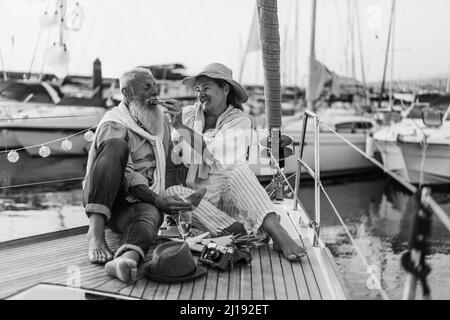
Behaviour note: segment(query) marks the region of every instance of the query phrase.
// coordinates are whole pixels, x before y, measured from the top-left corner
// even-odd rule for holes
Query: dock
[[[0,298],[4,299],[20,291],[39,283],[55,284],[63,286],[75,286],[93,291],[120,295],[125,298],[133,298],[149,300],[314,300],[347,299],[349,296],[335,265],[331,255],[326,247],[313,247],[306,231],[302,235],[302,229],[293,226],[289,221],[299,221],[303,214],[300,210],[286,210],[288,200],[276,206],[281,217],[281,223],[296,240],[308,253],[298,262],[290,262],[283,258],[282,254],[274,250],[270,244],[251,249],[252,261],[250,265],[237,265],[229,271],[220,271],[208,266],[206,275],[189,282],[170,284],[153,282],[143,277],[130,285],[106,275],[103,266],[91,264],[87,256],[87,226],[44,234],[0,243]],[[120,236],[107,229],[106,239],[111,250],[115,251],[121,244]],[[152,249],[149,249],[144,266],[150,262]],[[79,275],[79,282],[73,282],[73,274]],[[193,254],[196,260],[198,255]]]

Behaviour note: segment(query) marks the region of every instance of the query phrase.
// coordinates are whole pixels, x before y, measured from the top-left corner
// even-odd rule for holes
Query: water
[[[327,192],[337,208],[369,265],[378,267],[381,272],[381,285],[391,299],[401,299],[405,275],[400,265],[400,258],[407,246],[411,225],[416,209],[413,199],[397,187],[381,174],[374,174],[358,177],[323,181]],[[6,157],[0,157],[0,185],[5,186],[64,179],[75,179],[67,182],[60,182],[8,189],[0,189],[0,242],[37,234],[85,225],[88,223],[81,202],[81,180],[77,179],[83,176],[86,161],[84,157],[61,158],[63,157],[33,158],[21,154],[20,160],[14,164],[7,162]],[[321,236],[333,254],[352,298],[357,299],[381,299],[380,291],[368,289],[366,283],[369,276],[364,265],[327,200],[321,196],[321,212],[322,223]],[[429,280],[433,299],[450,299],[450,234],[437,219],[433,219],[432,227],[431,248],[427,260],[432,269]],[[314,192],[312,183],[303,181],[301,191],[301,199],[307,211],[312,215],[314,207]],[[433,190],[433,196],[446,212],[450,212],[450,196],[449,189]],[[421,289],[419,285],[417,298],[421,298]]]

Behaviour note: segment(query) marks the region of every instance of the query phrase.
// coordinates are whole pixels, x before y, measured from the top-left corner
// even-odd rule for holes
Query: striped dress
[[[247,219],[253,221],[254,231],[258,231],[266,215],[271,212],[275,212],[274,206],[265,190],[260,184],[255,175],[250,169],[247,162],[248,156],[248,151],[252,137],[252,122],[250,117],[241,110],[230,106],[222,114],[217,121],[215,130],[209,130],[203,133],[204,120],[201,106],[198,102],[196,105],[187,107],[183,110],[183,123],[201,135],[205,142],[211,157],[192,157],[195,152],[186,141],[181,141],[182,155],[182,161],[189,169],[190,173],[194,172],[194,178],[186,182],[189,188],[181,186],[172,186],[165,191],[166,195],[178,195],[185,198],[199,188],[206,188],[207,192],[200,205],[192,212],[193,226],[208,231],[214,236],[227,227],[238,221],[244,224]],[[194,158],[202,160],[192,164]]]

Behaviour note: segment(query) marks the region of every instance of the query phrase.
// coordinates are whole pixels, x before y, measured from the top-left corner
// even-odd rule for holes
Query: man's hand
[[[155,205],[161,210],[168,214],[176,214],[180,212],[181,211],[189,211],[194,209],[194,206],[189,202],[184,200],[175,194],[174,196],[169,196],[165,197],[163,196],[159,196],[156,198]]]
[[[166,102],[161,104],[167,109],[167,113],[171,115],[171,122],[172,126],[176,129],[180,128],[182,125],[182,108],[183,104],[179,101],[175,99],[166,99]]]

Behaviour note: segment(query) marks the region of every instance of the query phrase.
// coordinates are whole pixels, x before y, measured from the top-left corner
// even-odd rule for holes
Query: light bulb
[[[69,140],[66,138],[66,139],[62,141],[61,146],[61,147],[63,150],[68,151],[72,149],[73,143]]]
[[[49,156],[51,153],[51,152],[50,148],[44,145],[43,144],[39,150],[39,153],[41,157],[45,158]]]
[[[94,138],[94,134],[93,132],[89,130],[90,131],[87,131],[84,135],[84,139],[89,142],[92,142]]]
[[[19,154],[14,150],[13,150],[8,153],[7,158],[9,162],[14,163],[18,161],[19,159]]]

